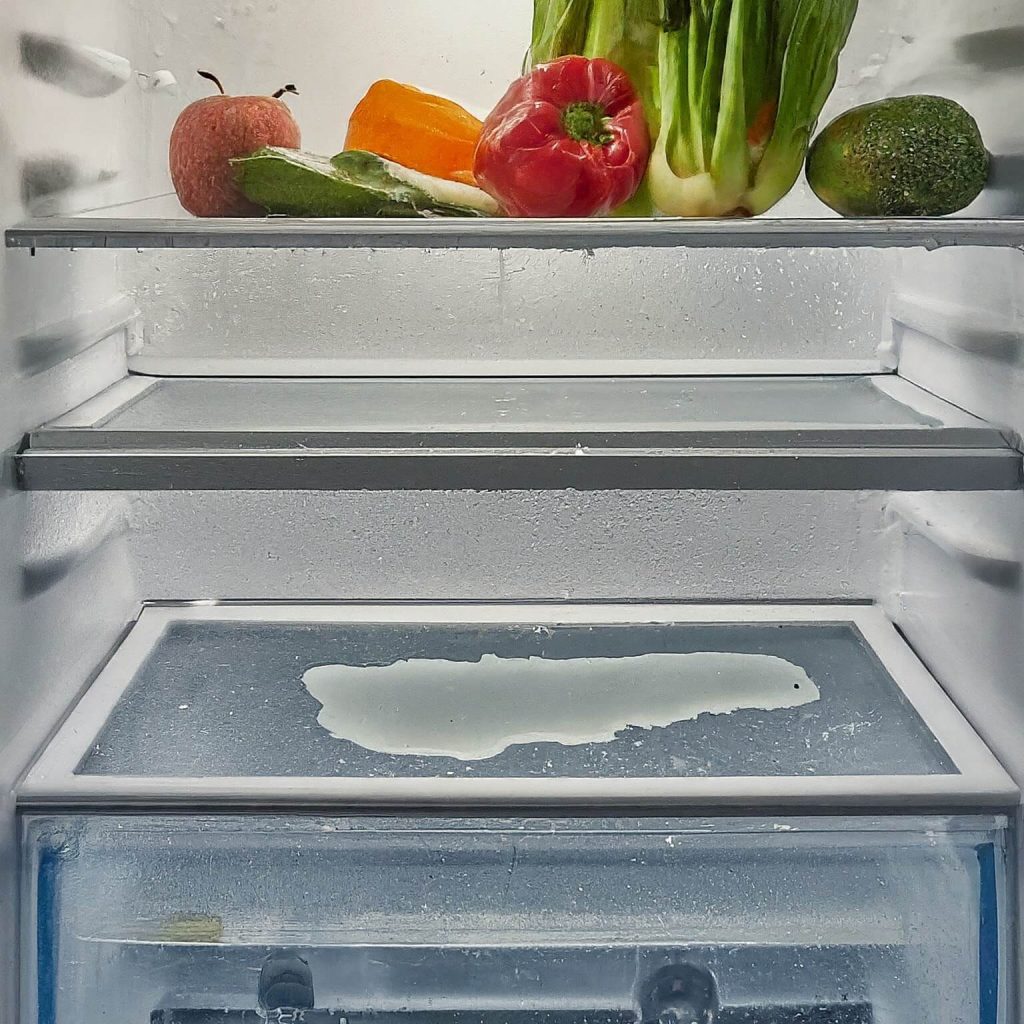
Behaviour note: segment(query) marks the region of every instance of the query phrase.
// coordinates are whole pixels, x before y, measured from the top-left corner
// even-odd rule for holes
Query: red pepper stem
[[[613,136],[608,131],[609,120],[602,105],[593,102],[581,101],[567,105],[562,114],[562,125],[567,134],[577,142],[585,142],[597,145],[606,145],[612,142]]]

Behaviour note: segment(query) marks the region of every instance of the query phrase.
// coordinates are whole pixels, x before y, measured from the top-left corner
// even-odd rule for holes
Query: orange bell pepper
[[[420,172],[472,185],[476,184],[473,172],[474,153],[482,131],[482,123],[457,103],[398,82],[384,80],[374,83],[351,116],[345,149],[370,152]]]

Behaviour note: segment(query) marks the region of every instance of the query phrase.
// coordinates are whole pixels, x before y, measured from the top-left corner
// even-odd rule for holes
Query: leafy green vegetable
[[[606,57],[625,67],[645,102],[657,142],[647,180],[653,203],[663,213],[682,216],[754,215],[768,210],[790,190],[799,176],[817,120],[836,80],[838,60],[857,12],[858,0],[535,0],[532,60],[540,63],[571,52]]]
[[[239,186],[247,197],[272,213],[304,217],[466,217],[497,216],[500,211],[494,200],[481,190],[471,186],[429,176],[369,153],[348,151],[329,158],[294,150],[266,147],[248,157],[232,161],[237,168]]]

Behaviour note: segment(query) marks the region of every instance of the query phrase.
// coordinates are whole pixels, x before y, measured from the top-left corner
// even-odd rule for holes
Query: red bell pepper
[[[651,145],[643,104],[624,70],[608,60],[569,56],[538,67],[514,83],[486,121],[475,155],[474,174],[479,185],[497,199],[512,217],[582,217],[607,215],[636,195],[648,168]]]

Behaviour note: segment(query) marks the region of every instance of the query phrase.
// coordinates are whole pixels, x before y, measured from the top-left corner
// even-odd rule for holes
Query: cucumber
[[[250,156],[232,161],[236,167],[238,183],[245,196],[271,213],[314,218],[351,217],[483,217],[500,215],[499,206],[486,192],[471,186],[426,175],[367,152],[347,151],[328,158],[305,152],[266,146]]]

